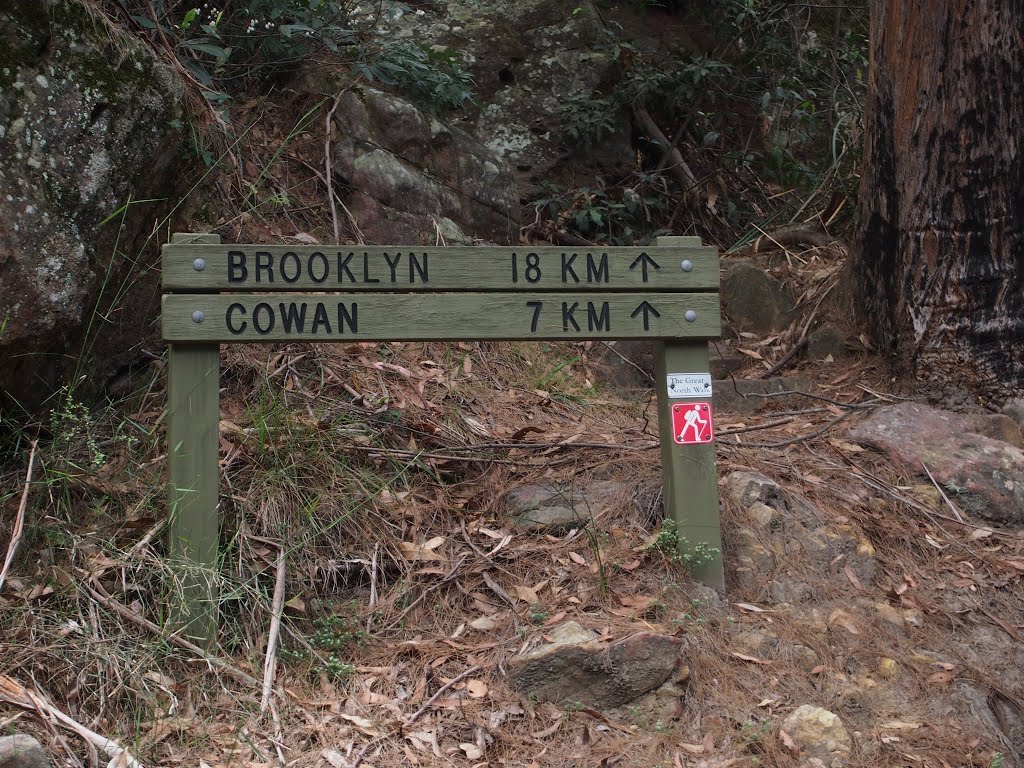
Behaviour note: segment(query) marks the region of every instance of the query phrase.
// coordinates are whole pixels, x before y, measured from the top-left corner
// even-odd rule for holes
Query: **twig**
[[[820,429],[812,433],[795,437],[787,440],[774,443],[747,443],[739,444],[744,447],[767,448],[780,448],[785,447],[816,438],[820,436],[852,414],[854,410],[847,410],[847,411],[831,420]],[[725,443],[726,447],[731,444]]]
[[[391,622],[385,627],[385,631],[390,630],[403,620],[405,616],[431,593],[445,584],[451,581],[457,574],[459,569],[467,559],[463,556],[440,581],[428,587]]]
[[[33,439],[31,447],[27,472],[20,502],[12,530],[11,538],[3,566],[0,570],[0,590],[1,592],[7,574],[13,561],[17,548],[22,536],[29,492],[33,472],[34,458],[36,453],[38,441]]]
[[[940,485],[936,481],[926,464],[922,461],[922,466],[930,480],[943,499],[952,511],[958,522],[963,523],[963,519],[958,508],[956,506],[949,498]]]
[[[282,546],[278,554],[275,588],[272,602],[271,617],[264,668],[263,687],[260,708],[261,713],[265,712],[270,702],[276,670],[276,657],[277,645],[280,633],[285,593],[286,560],[284,548]]]
[[[198,646],[175,634],[168,635],[157,625],[132,611],[127,607],[100,591],[101,588],[97,582],[96,588],[84,583],[82,585],[94,600],[123,618],[145,629],[166,640],[170,643],[199,657],[211,665],[246,685],[256,688],[261,687],[261,682],[231,664],[209,654]]]
[[[366,624],[366,629],[367,635],[371,634],[374,610],[378,601],[377,581],[378,573],[378,558],[380,546],[379,542],[375,543],[371,561],[371,582]]]
[[[109,765],[127,768],[143,768],[143,765],[118,743],[93,731],[75,720],[39,695],[28,689],[9,676],[0,675],[0,700],[27,710],[35,710],[44,718],[51,717],[66,728],[76,733],[92,748],[102,750],[111,760]]]
[[[404,721],[404,726],[408,728],[423,714],[428,711],[435,701],[444,693],[456,684],[468,676],[477,672],[483,668],[482,665],[477,665],[466,670],[442,686],[412,715]]]
[[[806,338],[802,338],[770,368],[759,374],[759,378],[764,379],[774,375],[783,369],[787,364],[807,347],[808,341]]]
[[[326,117],[324,150],[325,154],[325,178],[332,217],[334,240],[335,245],[340,244],[340,230],[333,186],[331,151],[331,139],[333,115],[339,106],[342,98],[348,90],[347,86],[338,93]],[[362,244],[362,236],[351,214],[346,207],[345,209],[356,228],[357,237]]]
[[[725,436],[768,429],[790,423],[795,419],[792,417],[788,417],[758,425],[752,425],[739,428],[718,430],[715,434],[717,437]]]

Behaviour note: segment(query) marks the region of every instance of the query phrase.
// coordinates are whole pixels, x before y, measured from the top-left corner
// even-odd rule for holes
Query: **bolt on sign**
[[[182,598],[177,620],[194,639],[210,640],[215,626],[213,581],[218,535],[218,429],[219,345],[228,343],[293,342],[644,339],[654,342],[665,507],[691,546],[701,542],[720,552],[719,510],[710,402],[711,392],[707,340],[720,336],[719,265],[717,250],[688,237],[659,238],[653,247],[597,247],[570,249],[555,247],[289,246],[221,243],[214,235],[176,234],[162,249],[162,330],[169,347],[169,393],[170,531],[172,556],[182,565]],[[695,575],[712,585],[723,585],[720,555]]]

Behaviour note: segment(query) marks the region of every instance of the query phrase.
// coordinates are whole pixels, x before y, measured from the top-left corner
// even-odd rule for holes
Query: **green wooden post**
[[[169,344],[168,361],[168,453],[170,469],[169,504],[169,551],[174,580],[170,590],[171,620],[173,628],[198,644],[208,647],[216,640],[217,594],[216,585],[219,532],[218,488],[219,484],[219,345],[215,343],[183,344]],[[219,236],[174,234],[172,242],[220,243]]]
[[[668,375],[682,373],[709,373],[708,343],[706,339],[655,342],[654,354],[665,515],[675,520],[681,543],[690,551],[701,542],[717,551],[713,558],[693,569],[695,578],[719,590],[724,588],[719,499],[714,444],[680,445],[673,440],[672,406],[695,401],[670,398],[668,388]],[[659,237],[656,244],[660,246],[687,246],[693,244],[689,238]]]

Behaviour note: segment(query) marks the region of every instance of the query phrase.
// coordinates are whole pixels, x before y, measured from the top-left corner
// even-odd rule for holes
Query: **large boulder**
[[[851,439],[883,451],[914,474],[925,476],[929,472],[950,498],[966,512],[993,522],[1017,526],[1024,525],[1024,451],[1010,443],[981,433],[992,429],[992,419],[986,416],[971,416],[937,409],[920,403],[905,402],[876,410],[870,417],[850,431]]]
[[[519,201],[510,170],[500,156],[467,134],[422,111],[409,101],[369,87],[345,92],[334,115],[338,133],[333,144],[334,173],[348,200],[347,204],[358,225],[359,233],[369,243],[386,244],[442,242],[447,245],[470,244],[475,237],[501,242],[515,241],[518,233]]]
[[[143,248],[144,236],[153,230],[152,209],[137,201],[168,196],[165,187],[180,137],[172,126],[181,113],[181,93],[175,79],[138,42],[111,29],[85,4],[70,0],[8,0],[0,6],[0,354],[6,362],[0,369],[0,391],[28,406],[36,405],[74,370],[87,376],[83,384],[100,386],[105,375],[126,359],[109,352],[124,349],[140,337],[139,297],[129,289],[157,247]],[[84,348],[93,354],[83,360]],[[155,311],[154,290],[149,297]]]
[[[50,764],[42,747],[36,739],[27,735],[12,735],[0,737],[0,768],[50,768]]]
[[[461,124],[511,167],[518,189],[526,198],[548,193],[544,185],[567,186],[575,174],[619,178],[630,171],[635,161],[631,147],[631,117],[625,110],[609,109],[589,113],[612,88],[622,69],[610,46],[601,44],[608,38],[599,12],[591,0],[448,0],[413,13],[394,14],[375,27],[381,38],[407,40],[459,55],[474,78],[473,96],[481,108],[466,111]],[[602,127],[581,143],[565,129],[569,123],[593,129],[599,120]]]

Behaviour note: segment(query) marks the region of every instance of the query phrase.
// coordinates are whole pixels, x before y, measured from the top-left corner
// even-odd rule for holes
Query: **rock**
[[[848,359],[852,354],[846,343],[846,337],[836,326],[830,323],[826,323],[812,332],[808,338],[808,343],[806,353],[809,358],[819,361],[830,357],[834,360]]]
[[[583,142],[567,133],[565,125],[586,119],[587,96],[593,94],[595,99],[609,91],[620,72],[618,59],[600,46],[606,28],[591,0],[446,0],[440,13],[430,9],[424,14],[405,13],[394,21],[384,20],[375,25],[378,36],[388,44],[398,35],[458,53],[474,78],[474,98],[481,108],[464,111],[462,126],[511,167],[511,176],[524,197],[550,196],[550,188],[569,187],[574,174],[579,177],[599,175],[618,178],[628,175],[634,166],[630,114],[624,110],[606,110],[607,129]]]
[[[787,512],[788,507],[780,485],[772,479],[755,472],[738,470],[729,473],[725,479],[726,494],[739,506],[749,511],[757,505],[767,507],[774,512]]]
[[[35,738],[25,735],[0,736],[0,768],[50,768],[50,764],[42,747]]]
[[[809,384],[806,380],[796,377],[773,377],[766,379],[726,379],[713,381],[713,405],[716,411],[727,412],[733,414],[752,414],[768,402],[789,407],[800,407],[807,399],[799,395],[781,395],[777,393],[794,391],[803,392],[809,391]]]
[[[0,390],[29,408],[40,404],[75,371],[86,376],[74,384],[80,395],[98,391],[117,368],[131,360],[130,351],[149,333],[158,308],[157,248],[150,240],[157,203],[135,203],[118,213],[127,202],[169,197],[180,133],[173,125],[182,115],[180,83],[133,37],[96,22],[86,4],[68,0],[8,0],[0,6],[0,223],[0,318],[4,318],[0,344]],[[77,359],[84,346],[91,352],[90,359]],[[82,338],[91,325],[93,338]]]
[[[1024,451],[1008,443],[978,434],[970,417],[912,402],[905,402],[875,411],[870,417],[850,431],[850,439],[883,451],[915,473],[923,474],[922,463],[928,467],[935,479],[962,510],[995,523],[1017,525],[1024,524]]]
[[[368,87],[350,90],[342,96],[335,119],[339,134],[332,144],[335,176],[350,192],[347,203],[367,243],[433,243],[439,234],[447,245],[470,244],[474,237],[508,243],[518,231],[519,197],[511,181],[511,171],[499,156],[465,133],[422,112],[409,101]]]
[[[764,532],[758,532],[745,528],[740,528],[735,530],[728,540],[726,546],[725,568],[731,573],[738,586],[746,590],[756,590],[762,588],[769,578],[776,570],[777,564],[775,555],[765,544]]]
[[[1005,442],[1020,448],[1024,448],[1024,438],[1022,434],[1020,425],[1012,418],[1005,414],[982,414],[974,418],[975,430],[981,435]]]
[[[840,766],[845,764],[852,751],[852,742],[850,736],[837,715],[819,707],[804,704],[798,708],[784,719],[782,728],[801,751],[801,756],[807,759],[819,759],[826,766]]]
[[[882,677],[888,679],[893,679],[899,675],[899,667],[897,662],[893,659],[889,657],[882,657],[878,663],[878,674]]]
[[[1020,426],[1024,427],[1024,398],[1012,398],[1005,403],[1002,408],[1002,413],[1015,421]]]
[[[875,611],[879,619],[885,624],[896,630],[902,630],[904,625],[904,617],[900,610],[887,603],[878,602],[874,604]]]
[[[625,496],[627,488],[624,484],[613,481],[596,481],[585,486],[577,485],[530,485],[518,487],[507,494],[505,498],[506,511],[513,516],[513,526],[523,530],[541,530],[579,528],[591,523],[613,505]]]
[[[651,632],[641,632],[609,644],[593,639],[593,634],[584,629],[576,622],[570,620],[549,633],[552,641],[508,660],[507,667],[510,683],[522,694],[563,705],[577,704],[605,710],[626,704],[662,686],[680,671],[682,641],[676,638]]]
[[[728,259],[722,261],[721,296],[723,312],[735,330],[751,332],[762,336],[783,330],[788,327],[793,318],[794,302],[789,292],[779,281],[772,277],[752,261],[745,259]]]

